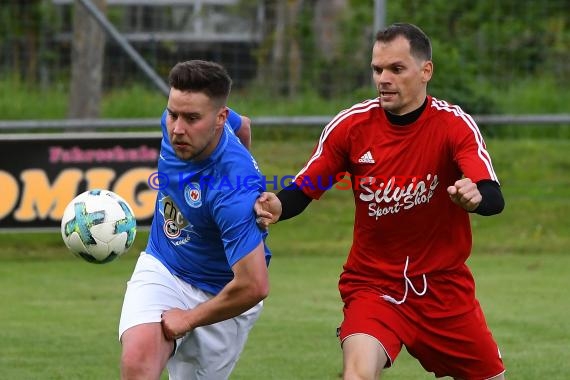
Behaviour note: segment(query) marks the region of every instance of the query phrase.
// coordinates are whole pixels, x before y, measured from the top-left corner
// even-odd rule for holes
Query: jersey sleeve
[[[486,145],[478,127],[474,120],[468,114],[462,113],[460,118],[456,118],[456,124],[453,129],[452,138],[452,147],[453,157],[459,168],[465,177],[470,179],[474,182],[478,182],[482,180],[491,180],[499,183],[499,182],[493,167],[490,154],[487,150]]]
[[[323,130],[311,157],[303,168],[297,175],[294,180],[296,184],[305,194],[313,199],[319,199],[325,191],[329,189],[337,182],[344,177],[347,170],[347,144],[349,140],[347,138],[347,130],[348,126],[339,121],[335,117]]]
[[[229,112],[228,113],[227,122],[230,126],[234,133],[237,133],[238,131],[241,127],[242,120],[241,119],[241,115],[236,112],[232,109],[228,107]]]
[[[244,182],[232,185],[230,191],[222,191],[217,196],[213,211],[213,217],[220,230],[222,241],[227,259],[230,266],[232,266],[242,258],[255,249],[264,239],[268,232],[263,231],[257,226],[253,209],[255,201],[259,196],[263,190],[261,179],[251,176],[246,179],[242,178],[239,180]]]

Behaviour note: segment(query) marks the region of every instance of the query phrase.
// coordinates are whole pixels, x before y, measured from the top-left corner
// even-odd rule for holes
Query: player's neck
[[[426,107],[428,99],[427,95],[422,105],[413,111],[410,112],[403,115],[396,115],[384,110],[386,116],[390,122],[390,123],[401,126],[408,125],[416,121],[420,116]]]

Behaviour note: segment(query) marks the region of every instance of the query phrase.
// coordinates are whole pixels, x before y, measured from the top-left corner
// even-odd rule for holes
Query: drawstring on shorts
[[[405,302],[408,294],[408,288],[411,288],[414,293],[419,296],[423,296],[427,291],[428,288],[427,283],[427,279],[425,274],[422,274],[423,279],[424,287],[423,291],[419,292],[416,290],[413,284],[407,275],[407,271],[409,262],[409,256],[407,256],[403,274],[405,287],[403,298],[399,301],[387,294],[380,296],[385,300],[394,304],[399,305]]]

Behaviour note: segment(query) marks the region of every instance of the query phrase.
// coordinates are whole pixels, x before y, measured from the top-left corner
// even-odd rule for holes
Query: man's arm
[[[505,202],[499,185],[497,182],[490,180],[484,180],[477,182],[477,187],[482,197],[481,201],[477,207],[473,212],[483,216],[488,216],[498,214],[502,212],[505,206]]]
[[[236,263],[232,268],[235,277],[216,296],[192,309],[187,310],[171,309],[164,312],[162,316],[163,331],[167,339],[172,340],[177,338],[198,327],[211,324],[232,318],[248,310],[267,297],[269,290],[269,279],[265,256],[264,242],[261,242],[256,248]]]
[[[280,201],[282,206],[282,210],[281,215],[278,220],[285,220],[296,216],[303,212],[313,199],[308,196],[293,182],[292,184],[281,190],[277,195]]]

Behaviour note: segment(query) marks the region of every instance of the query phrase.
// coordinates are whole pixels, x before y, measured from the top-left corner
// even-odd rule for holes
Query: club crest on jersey
[[[186,203],[191,207],[196,208],[200,207],[202,204],[202,196],[200,186],[198,182],[191,182],[186,185],[184,191],[184,195]]]

